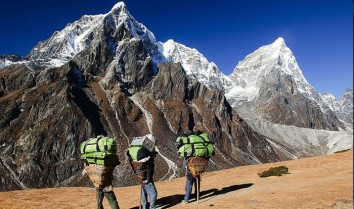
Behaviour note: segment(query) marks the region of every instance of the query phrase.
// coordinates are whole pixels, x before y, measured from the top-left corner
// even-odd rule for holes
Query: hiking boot
[[[190,202],[188,201],[182,200],[181,204],[188,204]]]

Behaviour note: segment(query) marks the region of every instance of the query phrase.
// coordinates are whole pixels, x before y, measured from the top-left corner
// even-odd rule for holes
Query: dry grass
[[[158,193],[157,208],[194,209],[216,208],[221,209],[247,209],[251,208],[262,209],[331,209],[346,209],[353,208],[353,150],[336,154],[282,162],[238,167],[215,172],[208,172],[202,175],[201,184],[201,197],[199,203],[193,201],[186,205],[180,204],[184,194],[185,177],[156,182]],[[75,188],[64,187],[60,188],[34,189],[21,191],[0,192],[0,209],[79,209],[96,208],[95,192],[90,188],[85,187]],[[114,189],[121,209],[138,209],[140,187],[135,185],[130,187],[119,187]],[[278,167],[285,166],[289,168],[291,174],[278,177],[259,178],[257,174],[271,167]],[[110,208],[106,201],[104,201],[105,208]]]

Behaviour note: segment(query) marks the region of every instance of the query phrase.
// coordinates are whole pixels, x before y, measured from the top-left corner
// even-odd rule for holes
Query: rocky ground
[[[158,191],[158,208],[209,208],[258,209],[262,208],[281,209],[318,209],[329,208],[344,209],[353,208],[353,149],[345,152],[322,156],[289,161],[257,165],[242,166],[231,169],[214,172],[203,173],[201,185],[201,197],[199,202],[193,201],[188,204],[181,203],[184,191],[184,177],[155,183]],[[95,194],[92,188],[83,188],[64,187],[60,188],[35,189],[0,193],[1,209],[39,209],[56,208],[60,209],[81,208],[95,208]],[[121,208],[138,209],[140,186],[114,188]],[[287,166],[290,173],[279,177],[261,178],[256,174],[277,166]],[[105,208],[109,208],[105,201]]]

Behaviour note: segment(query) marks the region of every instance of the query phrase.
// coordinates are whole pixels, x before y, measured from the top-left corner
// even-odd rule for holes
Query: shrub
[[[282,176],[284,174],[288,174],[288,167],[284,166],[281,166],[277,167],[272,167],[267,170],[257,174],[262,178],[264,177],[275,176]]]

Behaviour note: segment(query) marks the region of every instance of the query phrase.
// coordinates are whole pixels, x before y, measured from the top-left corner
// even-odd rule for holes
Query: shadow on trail
[[[203,200],[206,201],[215,197],[231,192],[251,187],[254,183],[246,183],[248,184],[234,185],[227,187],[225,187],[219,190],[217,189],[210,189],[205,191],[201,191],[199,200]],[[181,203],[185,194],[176,194],[174,195],[168,196],[156,199],[156,207],[163,209],[169,208],[176,205]],[[191,201],[189,202],[195,202],[196,200],[196,195],[194,192],[191,196]],[[139,206],[131,208],[132,209],[139,209]]]
[[[169,208],[178,204],[183,200],[184,195],[180,194],[175,194],[177,195],[165,196],[167,197],[158,198],[156,201],[156,208],[160,208],[163,209]],[[129,208],[132,209],[139,209],[139,206],[135,206],[137,207]]]
[[[201,191],[199,200],[203,200],[207,201],[207,199],[211,199],[224,194],[238,190],[248,188],[254,185],[252,184],[254,183],[246,183],[248,184],[234,185],[227,187],[225,187],[219,190],[217,189],[212,189],[205,191]],[[195,197],[193,201],[196,201],[196,199]]]

